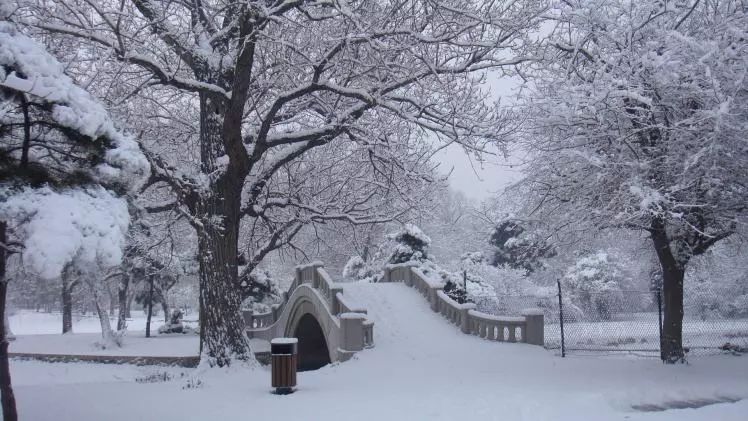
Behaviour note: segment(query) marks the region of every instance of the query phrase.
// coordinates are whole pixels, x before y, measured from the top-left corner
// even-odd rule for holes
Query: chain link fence
[[[478,310],[490,314],[511,316],[520,315],[524,308],[542,308],[545,315],[545,348],[558,350],[562,353],[627,353],[660,358],[660,340],[663,315],[659,291],[619,291],[603,293],[572,293],[559,286],[559,293],[545,296],[512,295],[474,296],[469,297],[476,305]],[[748,349],[748,309],[724,314],[705,307],[702,300],[697,296],[687,294],[684,301],[683,343],[688,355],[704,355]]]

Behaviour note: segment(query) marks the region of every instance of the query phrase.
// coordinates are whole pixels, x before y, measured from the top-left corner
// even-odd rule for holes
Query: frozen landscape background
[[[748,409],[748,171],[748,5],[730,0],[669,0],[635,3],[618,0],[508,0],[306,1],[0,0],[0,391],[3,420],[259,419],[477,419],[544,420],[611,419],[745,420]],[[271,393],[270,338],[298,337],[298,385],[290,396]]]

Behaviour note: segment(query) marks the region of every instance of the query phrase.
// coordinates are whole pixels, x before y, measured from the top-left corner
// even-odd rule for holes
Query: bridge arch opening
[[[300,318],[294,333],[294,337],[298,338],[298,357],[297,370],[302,371],[316,370],[331,363],[326,340],[322,329],[315,317],[308,313]]]

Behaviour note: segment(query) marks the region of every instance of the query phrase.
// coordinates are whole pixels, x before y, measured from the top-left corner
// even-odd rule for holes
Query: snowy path
[[[699,409],[683,409],[646,413],[632,411],[631,407],[720,398],[742,399],[748,397],[748,358],[727,356],[694,359],[691,365],[663,366],[658,360],[633,358],[559,358],[537,346],[491,342],[463,334],[430,310],[424,299],[414,290],[400,284],[345,284],[345,293],[367,308],[375,324],[375,347],[360,353],[351,361],[300,374],[298,392],[288,396],[271,395],[267,368],[214,369],[201,374],[202,388],[184,389],[192,370],[168,369],[174,381],[144,384],[134,380],[165,369],[13,361],[12,367],[22,419],[39,420],[205,420],[209,419],[306,420],[354,419],[358,421],[377,420],[675,420],[705,420],[746,421],[748,400],[707,406]]]

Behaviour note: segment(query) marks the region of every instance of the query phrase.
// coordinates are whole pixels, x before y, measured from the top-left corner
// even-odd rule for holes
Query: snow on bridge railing
[[[367,310],[363,307],[349,298],[345,296],[342,292],[338,292],[335,297],[335,301],[337,304],[336,309],[338,314],[341,313],[362,313],[366,314]]]
[[[369,348],[373,347],[374,343],[373,332],[374,323],[368,319],[363,322],[363,340],[365,348]]]
[[[342,293],[342,288],[335,285],[330,276],[323,267],[317,267],[316,271],[315,282],[313,283],[313,287],[321,292],[330,306],[333,314],[338,314],[341,312],[337,303],[337,295]]]
[[[475,305],[471,303],[459,304],[443,292],[444,283],[430,279],[411,263],[386,265],[382,282],[403,282],[407,285],[415,288],[428,300],[432,310],[441,314],[452,323],[460,327],[463,333],[476,335],[489,340],[515,342],[522,342],[544,346],[544,317],[542,312],[532,308],[524,311],[522,317],[510,317],[496,316],[480,312],[475,310]]]

